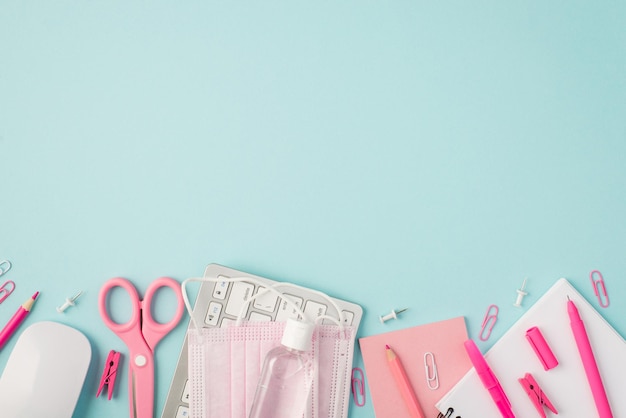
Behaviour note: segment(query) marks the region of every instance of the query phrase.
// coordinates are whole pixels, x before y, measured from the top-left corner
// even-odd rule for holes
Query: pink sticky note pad
[[[392,347],[402,362],[420,404],[427,417],[435,417],[439,412],[434,405],[472,368],[463,344],[468,338],[466,325],[463,316],[451,319],[361,338],[359,342],[364,362],[366,379],[377,418],[398,418],[409,417],[409,413],[388,366],[385,351],[386,344]],[[426,371],[424,365],[424,356],[425,352],[431,352],[434,356],[439,378],[439,388],[435,390],[429,389],[426,378]]]

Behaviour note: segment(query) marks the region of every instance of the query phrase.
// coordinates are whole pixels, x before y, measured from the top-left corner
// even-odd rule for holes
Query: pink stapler
[[[101,379],[100,384],[96,396],[97,397],[99,396],[105,384],[108,388],[108,400],[111,400],[114,388],[117,370],[119,366],[120,357],[121,353],[111,350],[108,355],[107,359]]]
[[[526,373],[524,377],[519,379],[518,380],[523,387],[532,402],[542,418],[546,418],[546,414],[543,408],[544,405],[549,409],[555,414],[559,414],[556,409],[539,386],[533,377],[530,373]]]

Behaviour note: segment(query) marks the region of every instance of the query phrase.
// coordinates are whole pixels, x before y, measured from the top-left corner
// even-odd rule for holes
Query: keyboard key
[[[346,325],[352,325],[354,318],[354,313],[350,311],[343,310],[342,312],[344,316],[344,322],[342,322]]]
[[[309,320],[314,321],[316,318],[325,314],[327,310],[327,305],[323,304],[310,300],[306,302],[304,312],[306,316]]]
[[[213,292],[213,297],[216,299],[224,300],[226,297],[227,292],[229,283],[224,281],[220,281],[215,283],[215,286]],[[222,276],[218,276],[218,278],[224,277]]]
[[[279,297],[276,293],[270,292],[266,292],[266,293],[256,298],[253,303],[255,308],[266,312],[273,313],[276,307],[277,302]],[[256,293],[258,294],[266,288],[260,286]]]
[[[181,401],[187,404],[189,404],[190,391],[189,384],[189,380],[188,378],[185,382],[183,392],[181,399]]]
[[[225,317],[222,319],[221,326],[223,328],[227,326],[231,326],[235,324],[237,320]]]
[[[179,406],[177,410],[176,417],[174,418],[188,418],[190,415],[189,408],[184,406]]]
[[[205,319],[205,323],[208,325],[213,326],[217,326],[220,314],[222,310],[222,304],[215,302],[211,301],[213,302],[210,302],[208,311]]]
[[[249,319],[250,321],[265,322],[272,321],[272,320],[271,316],[263,314],[256,312],[252,312]]]
[[[244,282],[233,282],[230,294],[229,299],[226,306],[225,313],[232,316],[238,316],[240,312],[241,308],[245,301],[249,299],[253,293],[254,289],[254,285]],[[245,318],[247,312],[247,308],[246,311],[241,315]]]
[[[344,314],[344,319],[343,324],[346,325],[352,325],[354,318],[354,313],[350,311],[342,310],[343,316]],[[328,319],[324,319],[321,324],[330,325],[336,325],[336,322],[333,321]],[[334,312],[334,309],[331,310]],[[333,315],[331,314],[331,316],[335,316]]]
[[[291,307],[285,300],[281,298],[280,304],[276,318],[276,321],[285,322],[288,318],[292,318],[297,319],[299,315],[296,310]],[[294,295],[284,294],[288,297],[301,309],[303,303],[303,299]]]

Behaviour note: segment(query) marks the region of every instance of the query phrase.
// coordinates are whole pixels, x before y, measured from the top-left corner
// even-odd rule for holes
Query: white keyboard
[[[203,282],[200,287],[192,315],[206,327],[222,327],[230,322],[234,323],[244,303],[253,295],[265,288],[251,282],[233,282],[219,281],[217,282]],[[189,418],[188,344],[185,339],[164,407],[161,418]],[[298,318],[298,313],[279,296],[269,292],[252,301],[242,316],[251,321],[286,321],[288,317]],[[336,317],[336,313],[325,298],[305,289],[279,288],[302,310],[308,320],[313,321],[319,316],[327,314]],[[269,286],[276,283],[275,281],[232,269],[216,264],[209,264],[205,270],[204,277],[221,278],[250,277]],[[354,303],[332,298],[344,314],[344,322],[358,329],[362,316],[362,308]]]

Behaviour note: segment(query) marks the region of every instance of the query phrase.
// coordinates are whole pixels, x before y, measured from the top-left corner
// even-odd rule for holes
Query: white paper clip
[[[603,277],[600,271],[596,270],[592,270],[590,274],[590,278],[593,288],[594,288],[594,292],[598,300],[601,307],[605,308],[609,306],[609,299],[605,285]],[[594,275],[600,276],[598,279],[594,279]],[[600,290],[603,290],[601,295]]]
[[[404,308],[397,311],[396,310],[392,310],[389,314],[382,316],[383,315],[379,316],[379,318],[381,323],[385,323],[388,320],[393,319],[397,319],[397,315],[407,310],[409,308]]]
[[[11,269],[12,265],[9,260],[4,260],[0,261],[0,276],[4,275],[5,274]]]
[[[513,305],[516,307],[521,307],[523,299],[528,293],[524,291],[527,279],[525,278],[521,287],[521,288],[516,290],[517,294],[517,297],[515,302]]]
[[[425,352],[424,355],[424,363],[426,379],[427,385],[429,389],[434,390],[439,389],[439,381],[437,367],[435,361],[434,354],[431,352]]]
[[[499,307],[493,304],[488,307],[488,308],[484,318],[479,336],[481,341],[487,341],[489,338],[497,320],[497,316],[499,311]],[[493,309],[494,313],[491,313]]]

